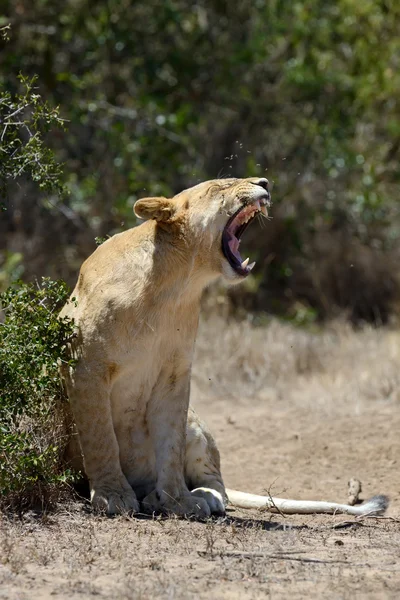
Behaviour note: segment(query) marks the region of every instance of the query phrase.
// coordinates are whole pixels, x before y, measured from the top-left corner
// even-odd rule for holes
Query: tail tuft
[[[387,509],[389,505],[389,498],[384,495],[376,495],[366,501],[359,506],[360,511],[360,515],[380,515],[384,514]]]

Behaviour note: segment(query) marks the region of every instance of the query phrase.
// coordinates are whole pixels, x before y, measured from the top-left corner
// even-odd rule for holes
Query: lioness
[[[74,466],[84,470],[89,480],[93,506],[111,513],[141,510],[173,514],[206,517],[212,514],[224,514],[227,503],[242,507],[260,507],[286,512],[344,512],[355,515],[383,512],[387,504],[386,497],[378,496],[361,506],[350,506],[331,503],[299,502],[260,496],[225,489],[220,470],[220,457],[215,443],[206,427],[189,407],[190,375],[202,290],[221,275],[228,283],[240,283],[249,273],[255,264],[241,258],[239,248],[241,235],[258,213],[266,215],[270,200],[267,180],[263,178],[209,180],[186,190],[170,199],[160,197],[140,199],[134,206],[135,214],[146,222],[137,227],[116,235],[101,245],[83,264],[72,298],[60,314],[74,319],[77,329],[74,351],[76,366],[64,375],[77,432],[69,444],[67,455]]]

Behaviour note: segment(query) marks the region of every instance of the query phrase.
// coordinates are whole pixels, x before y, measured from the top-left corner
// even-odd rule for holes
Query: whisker
[[[272,220],[273,217],[264,215],[264,214],[260,212],[258,213],[257,214],[257,218],[262,228],[265,228],[265,221],[269,221]]]
[[[262,229],[266,228],[265,227],[264,219],[262,218],[266,216],[262,215],[262,213],[258,213],[257,216],[258,223],[259,223]]]

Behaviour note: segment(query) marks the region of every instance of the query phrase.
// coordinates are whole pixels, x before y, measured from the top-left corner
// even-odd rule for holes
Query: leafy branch
[[[21,74],[18,77],[21,84],[22,92],[14,96],[4,89],[0,90],[0,195],[6,195],[8,181],[18,179],[24,175],[28,175],[38,184],[40,189],[46,192],[55,192],[62,197],[66,192],[62,174],[62,166],[58,163],[52,150],[45,145],[43,137],[54,126],[64,129],[65,120],[60,117],[59,107],[52,108],[37,92],[35,85],[37,77],[27,77]],[[4,35],[4,27],[0,32]]]

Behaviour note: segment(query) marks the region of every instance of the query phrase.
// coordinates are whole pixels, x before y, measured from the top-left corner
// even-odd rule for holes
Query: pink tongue
[[[241,264],[243,261],[238,250],[240,241],[237,237],[236,239],[235,233],[240,226],[244,223],[247,216],[252,216],[255,210],[255,205],[249,205],[241,210],[239,214],[236,216],[227,229],[227,232],[230,237],[228,243],[230,250],[234,256],[239,262]],[[259,203],[257,208],[260,208]]]
[[[228,243],[230,250],[237,260],[241,263],[242,259],[238,250],[240,242],[235,236],[231,234],[231,237]]]

